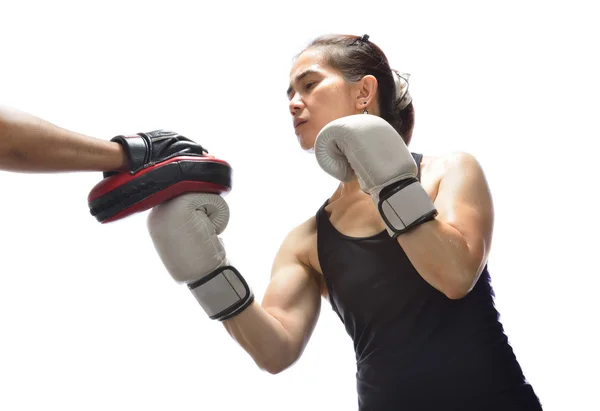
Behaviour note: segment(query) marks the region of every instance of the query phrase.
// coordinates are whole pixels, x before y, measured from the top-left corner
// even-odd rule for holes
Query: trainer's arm
[[[115,142],[94,138],[63,129],[42,119],[10,107],[0,105],[0,170],[19,172],[33,172],[104,171],[125,170],[127,166],[127,158],[121,145]]]
[[[271,281],[265,293],[262,305],[255,302],[248,308],[237,316],[223,322],[228,332],[252,357],[258,366],[269,373],[276,374],[285,370],[298,360],[311,336],[319,316],[321,300],[320,285],[312,269],[301,262],[298,254],[299,244],[306,241],[302,236],[302,225],[288,234],[276,256],[272,268]]]

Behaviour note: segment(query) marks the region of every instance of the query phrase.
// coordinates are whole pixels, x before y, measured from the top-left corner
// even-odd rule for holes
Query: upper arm
[[[4,159],[8,154],[10,150],[9,139],[9,130],[7,125],[8,115],[8,110],[4,106],[0,105],[0,160]]]
[[[491,248],[494,214],[492,198],[486,178],[480,164],[472,155],[465,153],[455,153],[443,159],[445,171],[440,181],[437,195],[434,203],[438,211],[438,218],[461,233],[469,249],[469,267],[473,273],[479,274],[485,265]]]
[[[277,253],[273,263],[270,283],[265,292],[262,303],[263,308],[271,315],[279,321],[288,333],[290,345],[293,353],[297,359],[304,349],[316,325],[320,311],[321,301],[320,285],[315,272],[304,262],[303,253],[305,253],[310,234],[304,224],[291,231],[284,240]]]

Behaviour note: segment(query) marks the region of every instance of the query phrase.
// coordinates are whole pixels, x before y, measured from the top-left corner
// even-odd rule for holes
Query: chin
[[[315,138],[302,136],[303,135],[299,135],[297,138],[300,145],[303,150],[313,150],[314,148]]]
[[[313,147],[305,148],[303,146],[303,150],[307,153],[309,154],[313,154],[315,153],[314,146]]]
[[[314,145],[307,145],[301,144],[301,148],[305,151],[309,153],[314,153]]]

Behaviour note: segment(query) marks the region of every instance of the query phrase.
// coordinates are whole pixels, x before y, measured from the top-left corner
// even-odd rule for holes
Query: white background
[[[284,95],[293,56],[315,36],[327,33],[368,34],[387,54],[393,67],[412,74],[411,89],[416,111],[416,126],[411,150],[433,155],[466,150],[480,159],[489,180],[497,210],[493,249],[489,264],[502,322],[527,377],[547,410],[596,410],[599,360],[597,288],[599,284],[597,201],[600,65],[597,60],[600,30],[590,2],[485,2],[369,1],[233,2],[131,1],[2,1],[0,16],[0,101],[69,129],[101,138],[169,127],[198,141],[234,166],[234,189],[227,197],[232,214],[224,239],[231,259],[246,276],[260,301],[268,281],[272,258],[287,231],[313,214],[337,186],[297,144]],[[108,225],[100,225],[87,213],[87,193],[100,179],[99,173],[45,175],[1,173],[0,178],[0,410],[232,410],[254,406],[262,410],[356,410],[355,367],[351,340],[325,301],[315,334],[300,362],[276,377],[260,371],[217,322],[208,320],[186,288],[175,283],[161,265],[145,229],[146,213]]]

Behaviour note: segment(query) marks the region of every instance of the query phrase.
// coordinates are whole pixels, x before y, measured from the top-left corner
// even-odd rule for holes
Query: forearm
[[[238,315],[230,319],[223,321],[224,326],[233,339],[237,341],[253,359],[260,368],[274,374],[283,370],[289,366],[294,360],[290,342],[288,334],[282,324],[255,301],[249,307]]]
[[[0,106],[0,169],[11,171],[28,172],[96,171],[124,170],[127,166],[127,158],[121,146],[117,143],[91,137],[66,130],[34,116],[5,106]]]
[[[473,259],[470,248],[462,234],[452,226],[436,219],[421,225],[405,234],[396,237],[398,242],[417,271],[427,282],[450,298],[454,299],[464,297],[471,289],[479,273],[479,267],[474,267]]]

